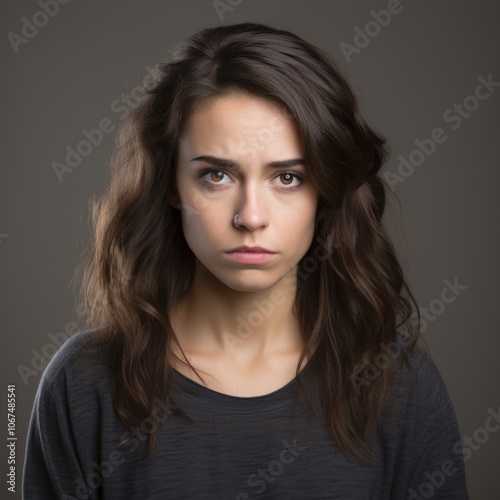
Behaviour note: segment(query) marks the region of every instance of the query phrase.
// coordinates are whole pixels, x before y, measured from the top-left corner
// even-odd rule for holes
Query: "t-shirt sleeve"
[[[79,498],[96,499],[94,492],[87,491],[82,467],[72,428],[72,420],[67,396],[70,389],[67,379],[67,367],[72,363],[74,339],[70,339],[53,358],[43,374],[36,394],[30,421],[27,439],[25,463],[23,473],[23,499],[62,499]]]
[[[410,396],[407,400],[408,407],[402,424],[403,434],[401,439],[399,481],[393,498],[415,500],[426,498],[456,500],[468,499],[461,439],[457,419],[451,399],[442,377],[429,355],[417,347],[416,353],[410,357],[411,361],[409,368]]]

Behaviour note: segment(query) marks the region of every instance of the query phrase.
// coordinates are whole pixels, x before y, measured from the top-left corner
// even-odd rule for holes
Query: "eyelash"
[[[220,183],[209,182],[204,178],[208,173],[215,172],[219,172],[229,176],[229,173],[222,169],[211,169],[205,169],[199,172],[198,177],[210,188],[214,189],[218,189],[217,187],[213,187]],[[300,188],[304,181],[304,177],[300,174],[293,171],[281,171],[276,174],[275,178],[279,177],[285,174],[289,174],[291,175],[300,181],[299,185],[291,187],[284,187],[280,188],[288,191],[292,191]]]

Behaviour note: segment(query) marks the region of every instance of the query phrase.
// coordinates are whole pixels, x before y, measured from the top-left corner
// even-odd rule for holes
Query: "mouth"
[[[230,250],[224,253],[232,253],[236,252],[241,253],[262,253],[275,254],[276,252],[257,246],[250,247],[248,246],[242,246]]]
[[[261,247],[252,247],[244,246],[235,248],[224,253],[232,260],[240,263],[247,264],[261,264],[269,261],[275,258],[277,253]]]

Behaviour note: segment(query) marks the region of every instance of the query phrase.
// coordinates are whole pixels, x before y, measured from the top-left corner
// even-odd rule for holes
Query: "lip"
[[[273,254],[276,253],[269,250],[262,247],[256,246],[251,246],[253,247],[248,246],[244,245],[246,246],[241,246],[230,250],[226,253],[240,252],[259,253],[269,253]]]
[[[224,253],[231,259],[240,263],[251,264],[259,264],[267,262],[273,259],[277,254],[261,247],[255,246],[256,247],[241,246]]]

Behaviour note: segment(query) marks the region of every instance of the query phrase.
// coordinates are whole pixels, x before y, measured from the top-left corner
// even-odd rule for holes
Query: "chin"
[[[200,261],[205,277],[203,280],[208,280],[207,284],[213,280],[221,285],[237,292],[259,292],[271,288],[279,282],[282,278],[288,274],[287,272],[282,270],[278,271],[278,269],[239,268],[229,269],[223,265],[221,269],[217,267],[208,268]],[[213,281],[211,284],[217,286]]]
[[[265,276],[266,272],[258,271],[262,276],[251,276],[235,278],[234,276],[230,277],[218,278],[223,284],[234,291],[243,292],[260,292],[271,288],[279,282],[282,276],[271,277],[270,275]]]
[[[224,285],[233,290],[239,292],[258,292],[270,288],[274,283],[270,284],[266,282],[267,283],[258,283],[242,280],[226,280],[228,281],[223,281]]]

